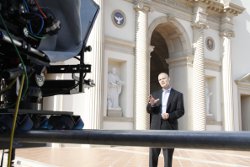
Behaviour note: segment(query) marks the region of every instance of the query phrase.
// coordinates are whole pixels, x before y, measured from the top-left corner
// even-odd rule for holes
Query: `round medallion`
[[[212,37],[207,37],[205,42],[206,44],[206,48],[209,50],[214,50],[215,46],[215,43]]]
[[[116,10],[112,12],[112,20],[114,24],[118,27],[121,27],[125,25],[126,19],[124,12],[123,12],[120,10]]]

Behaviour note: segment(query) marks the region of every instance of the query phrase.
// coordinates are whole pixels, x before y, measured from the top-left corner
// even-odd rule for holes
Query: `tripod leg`
[[[10,151],[12,151],[11,158],[11,167],[14,167],[15,153],[15,148],[14,148]]]

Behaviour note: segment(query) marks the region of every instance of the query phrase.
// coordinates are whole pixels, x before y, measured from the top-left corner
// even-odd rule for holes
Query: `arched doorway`
[[[151,45],[155,47],[154,48],[153,52],[151,52],[150,66],[150,91],[154,91],[160,88],[157,78],[158,74],[161,72],[165,72],[169,73],[168,64],[166,63],[166,59],[169,58],[168,47],[166,42],[164,38],[159,30],[159,28],[156,28],[153,32],[151,40]]]
[[[191,46],[190,41],[184,28],[183,27],[176,19],[172,18],[171,19],[164,17],[157,19],[152,23],[151,27],[155,27],[151,30],[151,34],[150,45],[154,48],[152,52],[150,54],[151,58],[150,59],[150,90],[151,92],[160,88],[158,82],[157,77],[160,72],[165,72],[169,73],[171,79],[174,74],[171,73],[171,72],[169,60],[176,60],[182,57],[185,57],[190,56],[191,50]]]
[[[190,80],[191,73],[192,69],[192,43],[190,39],[192,38],[192,34],[190,32],[189,35],[184,27],[187,27],[191,25],[183,25],[176,19],[172,17],[159,17],[154,20],[150,25],[148,32],[149,32],[149,45],[151,49],[149,65],[148,73],[150,73],[150,86],[149,84],[150,90],[148,91],[152,92],[160,88],[158,81],[158,74],[161,72],[167,72],[170,77],[170,83],[173,88],[183,93],[184,97],[185,115],[180,119],[184,119],[184,121],[179,121],[179,128],[188,130],[189,126],[189,110],[191,110],[191,104],[190,100],[191,94],[190,88],[192,87]]]

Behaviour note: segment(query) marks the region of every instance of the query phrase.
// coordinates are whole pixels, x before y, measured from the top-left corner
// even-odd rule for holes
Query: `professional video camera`
[[[47,129],[80,129],[83,125],[79,116],[75,116],[70,112],[43,111],[41,107],[42,98],[60,94],[68,94],[84,92],[83,90],[85,86],[90,87],[94,86],[94,82],[90,79],[85,79],[86,73],[91,73],[91,65],[84,63],[84,52],[92,50],[90,46],[86,46],[88,38],[99,11],[99,6],[92,0],[0,0],[0,134],[11,129],[15,109],[20,98],[20,108],[17,119],[16,130]],[[46,76],[52,73],[72,73],[72,79],[66,80],[47,79]],[[72,58],[76,58],[79,63],[74,65],[54,65]],[[23,84],[24,85],[21,94],[19,93]]]

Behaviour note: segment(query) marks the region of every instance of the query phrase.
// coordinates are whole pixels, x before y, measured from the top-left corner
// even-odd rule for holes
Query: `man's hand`
[[[167,120],[169,117],[169,113],[162,113],[162,115],[161,115],[163,120]]]
[[[151,106],[155,106],[156,104],[159,100],[160,99],[155,99],[151,94],[148,98],[148,100],[151,105]]]

